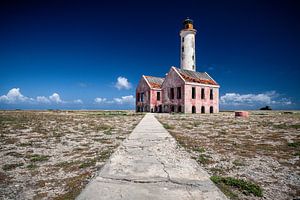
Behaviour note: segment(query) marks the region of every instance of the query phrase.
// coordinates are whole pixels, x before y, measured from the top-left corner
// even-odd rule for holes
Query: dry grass
[[[0,111],[0,141],[1,145],[0,158],[0,199],[74,199],[85,185],[96,173],[103,165],[112,153],[133,129],[143,116],[129,111],[38,111]]]
[[[252,111],[248,119],[239,118],[235,118],[233,112],[224,112],[217,114],[185,114],[180,115],[158,114],[157,118],[163,123],[166,128],[170,127],[169,132],[176,138],[180,145],[187,149],[196,160],[212,175],[223,177],[231,177],[238,178],[253,182],[259,185],[263,190],[263,195],[265,199],[291,199],[300,197],[300,163],[299,159],[300,145],[300,112],[260,111]],[[263,198],[247,195],[235,188],[231,188],[230,196],[240,199],[261,199]]]

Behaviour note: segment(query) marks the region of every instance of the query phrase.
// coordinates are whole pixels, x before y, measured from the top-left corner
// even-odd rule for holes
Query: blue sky
[[[179,66],[179,47],[180,43],[179,32],[182,27],[182,21],[187,17],[191,17],[194,21],[197,31],[196,44],[197,71],[207,71],[220,85],[220,109],[255,109],[267,105],[277,109],[300,109],[299,79],[300,65],[300,15],[298,11],[300,7],[298,1],[257,1],[253,0],[237,1],[164,1],[108,1],[13,1],[1,1],[0,6],[0,109],[57,109],[134,109],[135,88],[142,74],[157,76],[163,76],[171,66]]]

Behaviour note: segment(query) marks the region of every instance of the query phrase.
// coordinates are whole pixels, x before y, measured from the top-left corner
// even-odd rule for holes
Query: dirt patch
[[[109,157],[119,145],[131,132],[143,116],[130,111],[0,111],[0,158],[0,199],[72,199],[78,195],[81,190],[104,164]]]
[[[184,147],[199,164],[206,169],[211,176],[216,176],[221,177],[220,180],[226,180],[230,177],[251,182],[262,188],[262,193],[263,197],[258,197],[251,194],[247,194],[234,187],[226,187],[228,196],[233,199],[287,199],[300,198],[300,162],[299,158],[300,154],[300,112],[260,111],[251,111],[249,118],[235,118],[233,112],[223,112],[216,114],[157,114],[156,117],[169,131],[176,139],[180,145]]]

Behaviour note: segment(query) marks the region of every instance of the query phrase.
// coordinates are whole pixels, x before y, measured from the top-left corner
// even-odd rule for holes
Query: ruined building
[[[169,71],[164,78],[143,75],[140,80],[136,90],[136,112],[167,112],[190,113],[215,113],[219,112],[219,85],[207,72],[197,72],[196,69],[195,44],[195,39],[196,31],[193,26],[193,22],[190,18],[183,21],[184,27],[180,32],[181,42],[181,63],[180,68],[171,67]]]

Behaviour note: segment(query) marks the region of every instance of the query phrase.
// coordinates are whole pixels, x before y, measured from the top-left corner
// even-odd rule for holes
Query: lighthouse
[[[180,31],[181,43],[181,55],[180,57],[181,69],[196,71],[196,66],[195,47],[195,39],[196,31],[193,26],[193,20],[192,20],[188,18],[183,21],[184,28]]]

